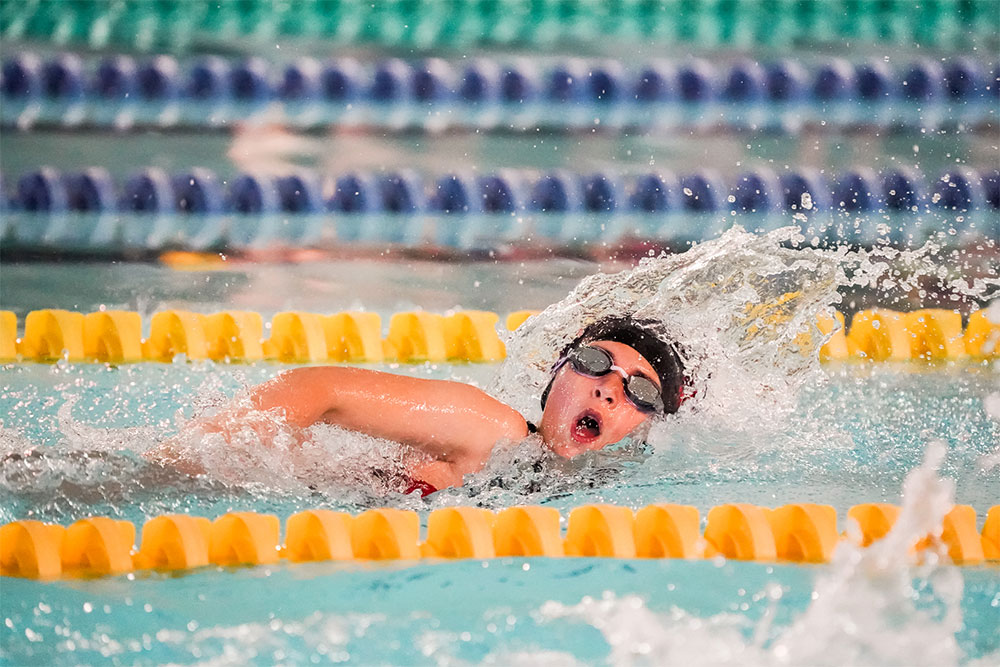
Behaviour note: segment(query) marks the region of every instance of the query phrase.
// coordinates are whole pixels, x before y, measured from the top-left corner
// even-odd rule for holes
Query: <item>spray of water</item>
[[[831,451],[853,446],[832,419],[802,413],[800,397],[829,379],[819,365],[817,352],[824,340],[816,324],[817,316],[842,303],[843,293],[862,288],[885,294],[924,290],[928,276],[955,297],[987,299],[998,287],[996,278],[958,279],[940,271],[939,248],[929,245],[905,252],[887,247],[863,250],[809,248],[795,227],[756,236],[734,227],[716,240],[697,245],[683,254],[647,258],[634,268],[614,274],[598,274],[585,279],[568,296],[519,328],[508,341],[508,357],[487,390],[534,421],[539,418],[539,395],[559,354],[587,325],[606,317],[631,316],[680,345],[697,399],[687,402],[678,414],[655,422],[645,445],[632,441],[567,462],[549,457],[536,437],[498,449],[483,471],[469,478],[463,491],[438,494],[433,503],[450,504],[474,497],[489,507],[542,499],[577,489],[606,486],[631,470],[653,481],[671,478],[688,465],[675,454],[681,450],[704,459],[709,453],[717,465],[741,465],[768,452]],[[410,454],[397,445],[324,425],[296,433],[278,414],[256,414],[247,406],[222,434],[198,429],[197,421],[230,404],[231,387],[221,385],[209,368],[191,399],[194,409],[171,425],[158,421],[146,428],[96,428],[74,418],[74,397],[81,387],[67,384],[58,419],[59,446],[33,450],[14,434],[4,433],[3,453],[23,458],[5,468],[9,486],[20,494],[50,472],[51,483],[35,487],[55,493],[67,484],[107,490],[109,478],[135,480],[135,492],[185,469],[203,471],[198,483],[221,485],[236,493],[309,495],[316,491],[349,504],[368,504],[384,494],[405,507],[418,500],[395,495],[406,488],[402,480]],[[169,438],[165,466],[146,467],[141,455],[162,446]],[[105,493],[108,499],[130,497],[130,481],[123,492]],[[986,399],[986,409],[994,410],[995,397]],[[52,372],[71,373],[56,366]]]
[[[579,619],[601,631],[610,648],[609,663],[620,666],[656,664],[720,665],[727,664],[779,665],[809,664],[814,665],[871,664],[956,665],[962,656],[954,636],[962,626],[961,599],[964,585],[959,569],[946,565],[947,557],[939,547],[922,553],[919,563],[912,547],[925,535],[940,535],[943,518],[953,504],[954,483],[937,475],[946,450],[940,443],[932,443],[927,449],[924,463],[909,474],[904,483],[902,509],[897,523],[885,538],[864,550],[844,540],[836,551],[832,564],[817,577],[811,605],[792,624],[772,637],[768,615],[748,638],[746,617],[736,614],[722,614],[705,619],[676,608],[665,614],[653,612],[639,596],[618,597],[608,592],[602,599],[586,598],[574,606],[550,601],[539,612],[544,619]],[[772,586],[763,593],[775,602],[783,595],[780,587]],[[933,593],[924,592],[919,603],[915,591],[918,583],[926,584]]]

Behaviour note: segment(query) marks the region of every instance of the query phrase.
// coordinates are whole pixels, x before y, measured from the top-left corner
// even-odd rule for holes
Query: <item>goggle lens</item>
[[[644,377],[636,375],[630,375],[623,379],[626,397],[639,409],[646,412],[657,412],[663,409],[663,403],[659,388],[650,380]],[[569,359],[575,371],[588,376],[599,377],[611,372],[615,362],[609,353],[601,348],[589,346],[584,346],[575,350],[569,355]]]

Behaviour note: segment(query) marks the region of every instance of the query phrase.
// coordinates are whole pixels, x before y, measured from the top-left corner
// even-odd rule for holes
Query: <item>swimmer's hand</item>
[[[206,473],[200,454],[207,447],[219,442],[234,446],[245,446],[253,444],[271,445],[278,438],[290,438],[294,444],[301,444],[305,437],[301,429],[289,425],[281,410],[262,411],[252,399],[252,393],[250,401],[246,395],[237,397],[226,407],[212,415],[193,419],[186,423],[178,434],[162,442],[144,454],[146,459],[191,475],[197,475]]]

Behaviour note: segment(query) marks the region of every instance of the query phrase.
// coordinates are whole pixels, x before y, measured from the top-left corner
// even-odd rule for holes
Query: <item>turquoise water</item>
[[[155,515],[179,510],[214,517],[232,508],[274,512],[284,517],[301,509],[321,506],[357,512],[377,503],[423,510],[469,502],[495,508],[524,503],[544,503],[565,510],[587,502],[610,502],[636,507],[662,501],[697,505],[702,511],[724,502],[748,502],[772,506],[789,502],[817,502],[835,505],[842,517],[848,506],[864,502],[899,502],[903,476],[920,462],[926,442],[937,439],[947,443],[950,452],[942,473],[956,480],[956,501],[973,505],[983,518],[987,509],[1000,500],[996,470],[986,470],[982,461],[1000,442],[1000,424],[986,416],[982,399],[998,387],[995,365],[958,365],[917,371],[906,365],[861,366],[850,364],[828,367],[825,385],[809,388],[801,396],[799,417],[766,433],[746,434],[729,425],[702,423],[697,413],[675,422],[646,452],[614,452],[569,470],[555,469],[541,473],[491,471],[507,488],[491,485],[495,478],[476,478],[469,489],[449,489],[424,500],[394,494],[382,499],[372,488],[372,480],[350,480],[334,466],[328,477],[304,476],[263,458],[256,461],[266,469],[260,476],[223,469],[197,479],[144,462],[139,454],[179,430],[178,421],[196,412],[199,401],[214,402],[246,385],[264,381],[284,369],[281,365],[141,364],[113,368],[100,365],[9,365],[3,368],[4,384],[0,396],[5,454],[0,522],[29,517],[66,523],[99,513],[140,523]],[[421,377],[449,378],[484,385],[495,370],[489,365],[423,365],[380,368]],[[357,446],[349,434],[320,428],[315,435],[333,462],[341,449]]]
[[[710,561],[622,561],[611,559],[498,559],[489,561],[283,565],[257,568],[208,568],[184,574],[137,573],[123,577],[42,583],[9,579],[0,580],[0,662],[7,664],[494,664],[914,664],[995,663],[1000,653],[1000,575],[996,567],[909,566],[903,553],[841,550],[831,565],[803,566]],[[628,444],[565,465],[524,444],[494,459],[462,487],[422,498],[385,491],[368,462],[392,455],[384,446],[327,426],[313,429],[308,459],[254,440],[237,449],[207,451],[208,474],[196,477],[147,463],[140,454],[177,433],[189,417],[221,406],[240,390],[290,367],[273,364],[169,364],[13,364],[0,367],[0,523],[29,517],[66,524],[85,516],[106,515],[141,523],[158,514],[181,511],[213,518],[233,509],[271,512],[283,519],[301,509],[321,507],[356,512],[377,505],[428,511],[445,506],[474,505],[497,509],[518,504],[544,504],[563,511],[591,501],[638,507],[657,502],[693,503],[704,517],[711,506],[735,501],[775,506],[793,501],[833,504],[842,522],[850,505],[876,501],[901,503],[923,521],[941,507],[919,502],[953,483],[955,501],[975,506],[980,522],[1000,497],[997,458],[1000,424],[985,407],[1000,387],[997,363],[831,365],[798,378],[787,414],[753,415],[743,403],[726,410],[687,410],[654,430],[646,447]],[[588,262],[561,260],[525,264],[321,263],[292,266],[244,265],[222,272],[175,272],[148,264],[4,265],[0,303],[22,314],[40,304],[88,311],[104,305],[150,312],[169,307],[209,310],[232,306],[270,313],[285,308],[330,312],[362,305],[383,315],[419,305],[439,311],[460,306],[506,311],[552,304],[598,266]],[[381,370],[488,385],[498,366],[471,364],[379,365]],[[904,482],[935,440],[947,451],[938,473],[904,498]]]
[[[224,571],[208,570],[177,577],[154,575],[54,584],[5,579],[2,637],[7,664],[63,664],[67,663],[156,664],[537,664],[615,663],[616,646],[631,640],[653,654],[638,653],[630,664],[661,664],[671,659],[691,658],[686,664],[755,663],[809,605],[815,581],[824,568],[730,562],[624,561],[609,559],[502,559],[398,566],[315,564]],[[965,568],[961,608],[965,621],[956,641],[965,656],[985,656],[1000,650],[995,617],[1000,591],[995,568]],[[589,595],[601,599],[605,591],[615,591],[608,619],[642,610],[660,621],[652,628],[636,623],[632,631],[611,641],[591,624],[577,618],[551,618],[539,611],[554,601],[573,606]],[[694,648],[709,632],[736,640]],[[933,592],[917,589],[918,603],[933,605]],[[660,642],[673,635],[674,651],[660,652]],[[729,644],[743,648],[728,655]],[[762,629],[765,616],[771,625]]]
[[[209,568],[182,575],[143,573],[116,578],[45,583],[3,579],[0,639],[5,664],[161,664],[295,664],[318,661],[357,664],[571,664],[659,664],[658,656],[699,663],[771,662],[813,602],[818,579],[834,576],[837,567],[670,561],[502,559],[411,564],[288,564],[259,568]],[[97,513],[141,523],[155,514],[179,511],[213,517],[232,509],[272,512],[283,518],[303,508],[325,507],[356,512],[377,504],[427,511],[460,503],[493,507],[539,502],[566,511],[586,502],[612,502],[636,508],[661,501],[695,504],[704,517],[710,506],[735,500],[773,506],[798,500],[831,503],[842,519],[849,505],[872,501],[900,502],[902,478],[919,462],[928,439],[943,439],[949,450],[941,475],[955,481],[955,501],[974,505],[980,516],[1000,498],[1000,481],[983,462],[1000,441],[1000,425],[986,416],[982,399],[998,386],[995,366],[964,365],[918,370],[905,366],[827,366],[825,386],[807,389],[801,397],[801,421],[761,439],[692,420],[676,424],[672,435],[638,458],[609,456],[573,472],[542,473],[542,487],[529,491],[524,473],[509,473],[500,489],[484,479],[422,499],[394,494],[379,498],[365,482],[332,481],[316,490],[279,469],[268,470],[269,479],[191,478],[144,463],[135,453],[176,431],[177,409],[214,391],[225,395],[283,370],[267,363],[254,366],[147,364],[120,367],[28,364],[4,366],[0,413],[5,414],[0,522],[29,517],[64,523]],[[961,568],[960,625],[950,634],[961,662],[997,655],[1000,577],[995,566]],[[386,367],[387,371],[484,383],[494,368],[480,365]],[[944,618],[934,575],[914,572],[908,600],[917,608]],[[654,652],[623,661],[620,654],[629,642]],[[851,597],[882,599],[879,589],[850,592]],[[916,610],[892,622],[917,624]],[[350,444],[326,433],[326,445]],[[870,638],[856,640],[861,657]],[[600,612],[576,607],[601,604]],[[622,628],[604,627],[617,618]]]

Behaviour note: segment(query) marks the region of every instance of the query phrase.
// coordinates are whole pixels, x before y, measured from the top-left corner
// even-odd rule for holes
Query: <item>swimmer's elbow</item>
[[[285,416],[289,423],[298,426],[308,426],[321,420],[326,415],[335,412],[339,404],[337,388],[344,380],[350,369],[338,367],[305,367],[290,370],[282,373],[271,380],[257,387],[251,394],[251,402],[255,409],[262,411],[280,410]]]

